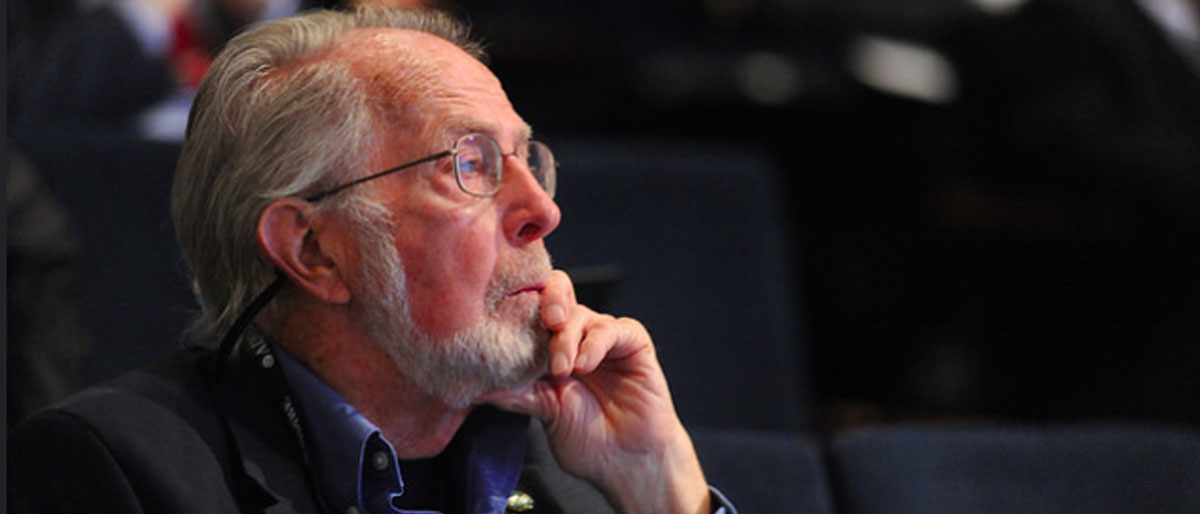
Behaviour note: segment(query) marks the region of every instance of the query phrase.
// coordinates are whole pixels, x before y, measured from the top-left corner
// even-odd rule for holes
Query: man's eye
[[[482,158],[478,156],[460,156],[458,163],[459,173],[463,175],[475,175],[483,172],[484,163]]]

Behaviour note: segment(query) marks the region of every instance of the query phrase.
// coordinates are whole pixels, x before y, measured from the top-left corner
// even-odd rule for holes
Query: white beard
[[[369,266],[359,281],[360,291],[355,294],[361,301],[360,320],[371,338],[391,356],[399,371],[425,392],[435,396],[453,408],[465,408],[486,391],[514,388],[531,382],[547,371],[549,332],[541,325],[539,308],[536,304],[520,315],[521,322],[506,321],[498,314],[498,306],[514,289],[545,279],[551,269],[549,254],[542,248],[523,250],[512,260],[501,265],[488,285],[484,314],[479,321],[447,337],[435,338],[422,333],[414,325],[409,308],[404,270],[396,250],[388,237],[369,239],[362,256]]]

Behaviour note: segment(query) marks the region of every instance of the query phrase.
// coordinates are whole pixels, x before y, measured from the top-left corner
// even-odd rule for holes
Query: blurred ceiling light
[[[980,9],[990,14],[999,15],[1006,15],[1014,13],[1026,4],[1028,0],[968,0],[968,3],[973,4]]]
[[[754,102],[767,105],[782,105],[792,100],[799,94],[801,87],[801,74],[796,65],[786,56],[767,52],[754,52],[744,56],[736,63],[735,72],[737,87],[742,94]]]
[[[861,82],[886,93],[932,103],[942,104],[955,101],[958,91],[958,80],[952,65],[943,55],[928,47],[910,42],[874,36],[861,36],[850,48],[847,65],[851,74]]]

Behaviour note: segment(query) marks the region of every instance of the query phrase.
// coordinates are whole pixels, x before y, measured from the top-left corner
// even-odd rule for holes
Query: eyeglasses
[[[453,156],[453,168],[457,184],[462,191],[475,197],[489,197],[495,195],[501,187],[503,172],[503,157],[516,156],[523,159],[531,173],[552,199],[555,195],[557,163],[548,147],[539,141],[528,141],[510,153],[503,153],[499,143],[490,135],[479,133],[473,133],[458,137],[451,149],[437,153],[333,187],[305,198],[308,202],[315,202],[356,185],[404,170],[425,163]]]

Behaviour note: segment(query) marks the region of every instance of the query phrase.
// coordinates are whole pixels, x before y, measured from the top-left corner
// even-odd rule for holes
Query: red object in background
[[[193,20],[185,15],[175,19],[172,26],[174,37],[174,45],[168,57],[174,70],[177,79],[181,85],[194,88],[198,86],[211,62],[212,58],[204,44],[202,31]]]

